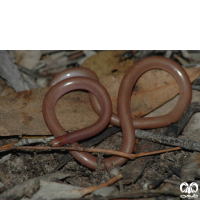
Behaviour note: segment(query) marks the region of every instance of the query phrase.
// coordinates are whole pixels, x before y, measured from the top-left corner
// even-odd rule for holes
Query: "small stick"
[[[71,56],[78,53],[83,52],[83,50],[75,50],[71,52],[66,52],[66,56]]]
[[[158,151],[149,152],[134,154],[130,154],[119,151],[111,150],[107,149],[93,148],[73,147],[57,147],[39,146],[22,146],[20,147],[14,147],[11,149],[24,150],[41,150],[45,151],[50,150],[61,150],[76,151],[80,151],[93,152],[102,153],[111,154],[119,156],[124,157],[131,159],[134,159],[138,157],[150,155],[154,154],[158,154],[171,151],[179,150],[182,148],[178,147],[173,148],[169,149],[166,149]],[[0,150],[7,150],[5,146],[4,147],[0,147]]]
[[[14,145],[17,144],[18,142],[15,142],[7,145],[4,145],[4,146],[0,147],[0,149],[2,148],[2,150],[12,150]],[[0,150],[1,151],[1,150]]]
[[[82,189],[79,190],[79,192],[83,192],[84,194],[83,196],[92,192],[100,188],[109,186],[110,185],[111,185],[116,182],[122,178],[122,174],[118,174],[118,175],[112,178],[106,182],[98,186],[94,186]]]
[[[150,141],[155,142],[162,144],[173,146],[178,146],[184,149],[195,151],[200,151],[200,143],[192,140],[185,140],[183,139],[170,137],[161,135],[157,135],[150,132],[137,129],[134,131],[136,132],[136,136],[140,138],[145,139]]]
[[[108,128],[104,131],[100,132],[102,133],[98,135],[97,136],[92,138],[93,139],[90,139],[86,142],[82,144],[80,144],[84,147],[91,147],[97,144],[106,138],[122,130],[120,129],[122,128],[116,127],[111,127],[109,128]],[[73,158],[70,153],[66,153],[61,159],[61,161],[59,163],[50,173],[54,173],[60,168],[66,164],[67,162]]]
[[[42,53],[43,56],[49,54],[57,53],[58,52],[63,51],[61,50],[43,50]]]
[[[81,52],[74,55],[71,55],[68,59],[69,61],[74,60],[82,56],[84,56],[84,54],[81,50]]]

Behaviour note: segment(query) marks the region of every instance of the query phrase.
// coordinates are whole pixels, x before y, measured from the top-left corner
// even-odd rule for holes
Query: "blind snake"
[[[51,87],[45,96],[43,103],[43,113],[44,119],[50,131],[56,138],[51,142],[52,146],[60,146],[69,143],[73,143],[73,146],[79,146],[78,141],[95,135],[99,133],[110,123],[116,126],[121,126],[123,133],[123,142],[120,151],[128,153],[132,153],[135,145],[135,133],[134,128],[143,129],[149,129],[167,126],[178,121],[187,106],[191,102],[192,92],[190,81],[188,76],[184,69],[179,64],[172,60],[164,57],[153,56],[142,59],[134,64],[128,71],[123,78],[119,89],[117,106],[118,114],[112,114],[112,104],[109,95],[106,90],[98,81],[97,75],[90,69],[81,67],[77,68],[67,69],[57,74],[50,83]],[[132,119],[130,109],[130,99],[133,87],[138,78],[145,72],[151,69],[161,69],[167,71],[174,77],[179,87],[179,99],[175,107],[167,114],[162,116],[145,118],[136,118]],[[99,119],[92,125],[86,128],[69,133],[66,134],[66,132],[57,119],[55,112],[55,105],[59,98],[66,93],[75,90],[81,90],[79,89],[89,90],[90,101],[95,111],[99,115]],[[96,169],[97,164],[96,157],[87,152],[70,151],[70,154],[81,163],[91,169]],[[104,159],[106,168],[109,168],[118,165],[123,165],[127,160],[126,158],[115,156]]]

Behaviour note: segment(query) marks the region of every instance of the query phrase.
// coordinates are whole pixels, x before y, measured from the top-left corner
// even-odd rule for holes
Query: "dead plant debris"
[[[200,95],[199,91],[200,83],[198,76],[200,75],[200,51],[175,51],[171,50],[165,51],[135,51],[131,50],[115,51],[89,51],[79,50],[75,51],[51,50],[36,51],[0,51],[0,117],[1,121],[0,130],[0,199],[4,200],[11,199],[31,200],[42,199],[69,199],[73,198],[80,199],[111,199],[115,198],[128,199],[144,199],[148,198],[152,199],[168,197],[180,198],[181,193],[179,185],[183,182],[195,182],[199,184],[200,172],[200,138],[199,133],[200,127],[198,122],[200,117]],[[120,156],[127,156],[131,159],[122,167],[117,167],[107,170],[102,170],[100,166],[94,172],[77,162],[66,150],[73,147],[52,148],[48,146],[52,138],[46,126],[41,113],[41,107],[43,98],[48,89],[47,84],[55,74],[67,68],[83,66],[90,68],[98,74],[100,81],[107,89],[111,97],[113,105],[113,111],[116,112],[117,104],[117,94],[121,79],[126,71],[135,62],[150,55],[159,55],[173,59],[185,68],[192,84],[193,92],[193,101],[187,108],[178,122],[167,127],[150,130],[136,130],[138,141],[136,150],[129,156],[119,151],[123,139],[120,127],[108,127],[100,134],[81,143],[82,147],[74,150],[83,151],[92,151],[92,154],[97,156],[99,165],[103,162],[104,158],[113,154]],[[152,70],[142,75],[133,88],[133,96],[131,104],[132,116],[140,117],[145,115],[153,116],[163,114],[169,111],[176,103],[178,88],[173,78],[167,73],[160,70]],[[56,113],[60,122],[66,130],[77,130],[92,124],[98,117],[90,105],[87,92],[76,92],[65,95],[59,100],[56,107]],[[25,136],[32,135],[32,137]]]

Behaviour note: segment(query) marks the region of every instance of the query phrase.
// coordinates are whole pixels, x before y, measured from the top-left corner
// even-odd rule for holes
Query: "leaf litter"
[[[154,156],[148,156],[131,161],[119,169],[122,173],[123,179],[116,183],[117,196],[125,197],[128,194],[135,198],[137,191],[148,189],[147,185],[153,185],[158,179],[162,181],[157,185],[155,195],[167,195],[159,190],[172,190],[171,195],[178,196],[179,186],[165,182],[165,180],[170,180],[179,183],[184,178],[178,176],[174,173],[170,176],[170,165],[177,169],[187,163],[187,159],[195,155],[193,162],[199,164],[199,153],[182,150],[180,151],[170,152]],[[44,123],[40,115],[39,121],[35,121],[41,113],[38,108],[41,107],[42,99],[48,88],[39,88],[27,93],[26,91],[19,93],[12,92],[4,97],[1,97],[2,105],[2,109],[1,114],[3,122],[0,128],[2,134],[0,140],[1,146],[18,141],[18,135],[48,135],[50,134],[43,124]],[[4,195],[16,187],[35,177],[40,177],[44,176],[53,170],[58,163],[64,158],[66,152],[42,152],[38,151],[35,153],[28,151],[13,151],[9,152],[1,152],[1,157],[5,160],[0,163],[0,173],[1,181],[6,190],[0,195]],[[163,114],[172,108],[176,103],[174,99],[178,92],[175,82],[170,75],[160,70],[151,70],[143,75],[136,84],[133,91],[134,97],[131,105],[132,115],[140,117],[145,115],[154,110],[148,115],[153,115],[154,112],[158,115],[156,108],[162,109],[161,105],[167,102],[171,106],[165,107],[161,113]],[[116,103],[118,89],[122,76],[135,61],[147,55],[165,55],[166,51],[161,52],[157,51],[133,51],[134,57],[124,60],[119,58],[128,51],[95,51],[94,55],[88,58],[81,65],[95,70],[95,66],[99,66],[96,72],[100,78],[100,82],[107,88],[111,96],[114,105],[112,110],[116,111]],[[54,74],[65,68],[78,66],[78,61],[84,58],[84,53],[69,51],[41,51],[39,60],[35,55],[35,60],[30,62],[34,63],[30,69],[32,74],[35,74],[49,81]],[[89,188],[107,181],[112,178],[110,171],[92,171],[80,164],[73,159],[58,170],[61,173],[66,174],[75,173],[74,177],[67,177],[63,179],[56,178],[56,173],[54,181],[79,187]],[[93,123],[91,119],[85,123],[85,110],[79,112],[78,115],[70,118],[63,113],[67,110],[70,113],[78,110],[77,106],[86,107],[91,118],[98,119],[92,109],[86,106],[88,99],[86,94],[75,92],[68,95],[69,102],[65,111],[61,112],[62,108],[61,106],[65,103],[64,99],[58,103],[57,115],[64,127],[68,130],[75,130],[89,125]],[[191,52],[173,51],[168,55],[173,59],[183,65],[199,65],[198,56],[199,52]],[[119,150],[122,139],[122,134],[119,132],[110,136],[94,147]],[[161,145],[141,139],[138,144],[136,152],[152,151],[154,149],[159,149]],[[24,198],[31,199],[39,188],[39,184],[51,184],[51,182],[34,182],[32,192],[25,191],[20,198]],[[192,82],[199,76],[200,70],[197,68],[188,68],[187,71]],[[199,126],[193,126],[192,118],[183,132],[194,132]],[[158,134],[163,133],[166,128],[151,130]],[[19,62],[28,58],[16,58],[16,65],[24,65]],[[57,60],[49,64],[46,59],[50,57]],[[198,100],[199,91],[192,91],[198,95],[193,95],[193,99]],[[132,177],[127,174],[130,170],[138,176]],[[158,96],[157,101],[151,99],[151,94]],[[160,91],[154,88],[157,80]],[[144,99],[146,95],[150,98],[147,103]],[[35,82],[39,78],[33,78],[33,75],[29,75]],[[149,103],[147,109],[141,104]],[[68,109],[75,104],[77,109]],[[193,181],[198,181],[198,176],[194,176]],[[30,56],[29,52],[25,52],[22,57],[28,55]],[[10,120],[10,130],[6,127]],[[68,58],[73,55],[75,60]],[[195,138],[199,138],[196,131]],[[100,158],[103,155],[95,154]],[[77,99],[81,98],[82,104]],[[192,134],[185,134],[188,140],[187,136]],[[7,154],[9,157],[4,159]],[[77,174],[82,172],[81,176]],[[45,200],[45,192],[43,197]],[[16,55],[21,54],[17,52]],[[93,195],[87,196],[92,197]]]

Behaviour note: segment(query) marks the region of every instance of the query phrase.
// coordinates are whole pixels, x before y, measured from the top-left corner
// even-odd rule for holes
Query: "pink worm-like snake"
[[[73,146],[79,146],[78,141],[95,135],[99,133],[110,123],[116,126],[121,126],[123,133],[123,142],[120,151],[128,153],[133,153],[135,142],[135,132],[134,128],[143,129],[149,129],[167,126],[178,121],[187,106],[191,102],[192,92],[190,81],[188,76],[184,69],[179,64],[174,61],[164,57],[152,56],[143,59],[135,63],[128,71],[122,79],[118,94],[118,103],[117,101],[118,114],[112,114],[112,106],[110,98],[106,90],[98,81],[97,75],[91,70],[83,67],[64,70],[64,71],[56,75],[50,83],[51,88],[50,88],[45,97],[43,103],[43,113],[44,119],[50,131],[56,138],[51,142],[52,146],[60,146],[69,143],[73,143]],[[175,79],[179,87],[179,99],[175,107],[167,114],[162,116],[145,118],[132,118],[130,110],[130,104],[132,89],[136,81],[142,74],[151,69],[161,69],[170,73]],[[86,128],[69,133],[67,133],[59,123],[55,114],[55,105],[59,98],[66,93],[75,90],[79,90],[81,89],[88,90],[89,92],[91,104],[99,116],[99,118],[96,123]],[[81,163],[91,169],[96,169],[97,164],[96,157],[87,152],[70,151],[70,154]],[[109,168],[118,165],[123,165],[127,160],[126,158],[115,156],[104,159],[106,168]]]

